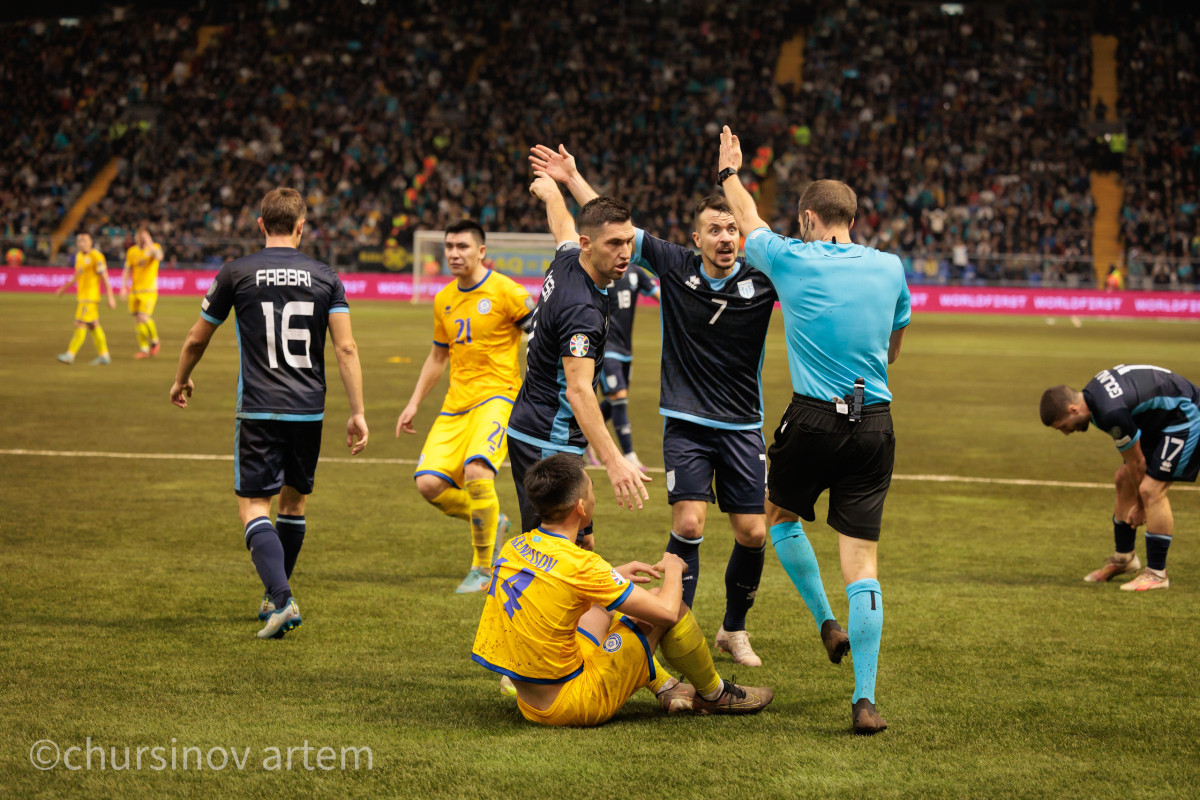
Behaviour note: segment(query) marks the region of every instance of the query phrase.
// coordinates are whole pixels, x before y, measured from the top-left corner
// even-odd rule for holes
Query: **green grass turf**
[[[1200,792],[1196,645],[1200,636],[1200,494],[1174,492],[1177,527],[1170,591],[1135,596],[1079,580],[1112,550],[1109,490],[897,480],[889,497],[879,558],[886,612],[877,701],[892,729],[869,740],[848,735],[852,667],[826,662],[812,620],[770,552],[749,628],[765,666],[746,670],[717,657],[722,674],[775,687],[776,703],[752,718],[664,718],[643,691],[600,730],[550,730],[525,723],[490,674],[468,660],[482,597],[454,595],[470,556],[467,530],[425,505],[411,485],[411,465],[323,462],[309,510],[309,536],[293,581],[306,623],[280,643],[254,639],[259,583],[244,549],[231,487],[232,462],[0,455],[0,797],[30,797],[681,797],[1196,797]],[[1108,482],[1120,460],[1104,435],[1063,437],[1041,426],[1035,409],[1042,389],[1059,381],[1079,386],[1100,369],[1119,362],[1161,364],[1200,379],[1200,326],[1179,324],[1027,318],[919,316],[892,371],[898,444],[897,474]],[[0,449],[230,455],[237,355],[233,331],[221,329],[198,371],[192,408],[180,412],[166,400],[179,344],[198,311],[195,299],[163,298],[157,316],[165,347],[154,362],[133,361],[134,334],[126,314],[102,312],[115,363],[93,369],[90,341],[71,368],[54,362],[70,335],[71,300],[0,294]],[[430,307],[360,302],[352,316],[365,372],[371,458],[416,459],[423,436],[394,439],[393,428],[429,347]],[[598,547],[610,560],[653,559],[664,547],[670,517],[660,472],[643,512],[618,512],[599,482]],[[660,467],[661,420],[657,415],[658,314],[647,307],[638,316],[631,412],[638,452]],[[146,749],[140,771],[89,770],[35,770],[28,757],[35,740],[82,746],[88,738],[108,749],[164,747],[165,770]],[[710,638],[720,623],[729,526],[712,510],[695,613]],[[790,395],[781,323],[775,320],[764,368],[769,437]],[[370,747],[374,769],[306,770],[299,749],[286,768],[286,750],[307,742],[314,748]],[[823,506],[810,530],[835,613],[846,613],[834,535],[823,523]],[[251,749],[245,768],[181,768],[184,747]],[[334,376],[325,433],[325,456],[344,457],[345,398]],[[427,431],[444,390],[438,386],[416,421]],[[508,470],[497,481],[503,508],[516,509]],[[281,747],[281,763],[262,763]]]

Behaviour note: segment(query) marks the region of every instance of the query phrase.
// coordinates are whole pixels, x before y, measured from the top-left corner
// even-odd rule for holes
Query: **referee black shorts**
[[[815,520],[814,503],[823,491],[829,490],[828,525],[838,532],[854,538],[876,541],[880,538],[883,504],[890,485],[894,462],[895,439],[889,403],[864,406],[860,421],[851,422],[846,414],[838,414],[833,403],[794,394],[769,449],[768,497],[772,503],[810,522]]]
[[[235,495],[250,498],[274,497],[286,485],[305,495],[312,494],[321,444],[322,421],[291,421],[248,419],[236,419],[235,424]]]

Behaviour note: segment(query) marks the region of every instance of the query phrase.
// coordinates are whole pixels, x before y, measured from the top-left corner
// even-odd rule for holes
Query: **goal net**
[[[517,279],[541,279],[555,255],[555,241],[550,233],[487,233],[485,261],[496,271]],[[444,231],[417,230],[414,237],[413,302],[430,302],[435,294],[451,280],[444,256]]]

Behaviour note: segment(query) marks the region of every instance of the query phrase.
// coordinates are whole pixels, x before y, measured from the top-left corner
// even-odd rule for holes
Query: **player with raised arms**
[[[595,498],[592,483],[579,456],[559,452],[531,465],[525,473],[525,495],[541,519],[539,527],[509,539],[498,556],[472,650],[472,660],[513,680],[521,713],[532,722],[556,726],[596,726],[610,719],[641,686],[653,690],[670,714],[689,708],[700,714],[742,714],[758,712],[773,700],[769,687],[743,687],[719,677],[702,634],[682,598],[683,560],[668,552],[655,566],[636,561],[615,568],[601,557],[576,545],[580,530],[591,527]],[[660,646],[665,659],[688,678],[690,684],[681,684],[656,666],[654,653]],[[636,584],[663,577],[661,589],[648,591]]]
[[[470,569],[456,590],[459,594],[481,591],[487,587],[496,540],[508,526],[507,516],[500,513],[494,480],[509,448],[506,435],[510,413],[521,383],[519,352],[521,331],[529,325],[535,303],[525,288],[510,278],[486,268],[485,232],[475,221],[462,220],[447,226],[444,241],[447,264],[455,279],[435,295],[433,343],[409,401],[397,420],[396,435],[416,433],[413,421],[422,401],[450,365],[449,388],[438,416],[427,437],[414,474],[417,489],[426,500],[444,514],[469,523],[474,554]]]
[[[633,261],[654,273],[660,281],[663,345],[660,378],[660,414],[664,415],[663,451],[668,497],[672,507],[672,524],[666,551],[680,556],[689,567],[684,582],[684,602],[692,608],[700,571],[699,547],[704,538],[708,505],[716,501],[729,518],[735,541],[725,571],[726,606],[714,645],[732,654],[737,663],[755,667],[762,663],[750,644],[745,621],[756,596],[763,568],[766,532],[764,505],[766,477],[766,447],[762,432],[763,420],[761,370],[766,336],[777,296],[767,277],[738,258],[738,229],[723,196],[706,197],[695,210],[692,238],[701,253],[659,239],[637,228]],[[580,204],[597,195],[577,169],[575,159],[562,144],[557,151],[541,144],[531,149],[531,163],[565,185]],[[836,645],[829,656],[840,661]]]
[[[599,197],[585,205],[573,220],[554,180],[540,172],[529,190],[545,204],[549,226],[558,250],[545,275],[539,300],[530,323],[525,378],[509,419],[509,454],[522,517],[522,530],[533,530],[541,522],[538,513],[525,496],[524,473],[537,461],[558,451],[582,455],[589,442],[606,468],[619,505],[632,509],[650,498],[642,482],[651,480],[626,459],[608,434],[596,395],[605,349],[609,309],[607,287],[626,273],[633,248],[634,233],[628,205],[611,198]],[[583,546],[592,547],[589,525],[580,533]]]
[[[814,181],[802,194],[798,204],[801,240],[775,235],[758,215],[754,200],[736,176],[742,165],[741,144],[726,125],[721,134],[717,181],[724,188],[739,229],[747,234],[745,250],[748,263],[763,271],[775,285],[782,305],[793,395],[770,448],[767,513],[776,552],[819,627],[832,618],[815,555],[799,520],[815,521],[814,502],[829,489],[828,525],[837,531],[842,572],[849,605],[848,635],[856,682],[852,698],[852,731],[870,735],[888,727],[875,706],[875,686],[884,611],[876,561],[883,509],[892,474],[895,450],[887,366],[899,356],[903,333],[910,321],[910,296],[899,257],[852,243],[849,232],[857,213],[857,197],[849,185],[833,180]]]
[[[234,484],[246,546],[266,591],[258,615],[265,623],[258,638],[279,638],[303,622],[289,582],[306,533],[305,503],[313,488],[320,449],[326,390],[324,352],[327,329],[331,339],[351,412],[346,427],[346,445],[355,456],[368,444],[368,430],[364,415],[361,369],[342,282],[332,269],[298,251],[306,220],[305,201],[295,189],[277,188],[265,195],[257,225],[265,237],[265,249],[222,265],[201,304],[201,313],[184,342],[169,399],[183,409],[195,390],[191,376],[218,327],[235,312],[240,358],[234,442]],[[274,525],[270,518],[272,501],[278,495],[278,514]]]
[[[1063,384],[1047,389],[1041,398],[1040,414],[1043,424],[1067,434],[1086,431],[1092,424],[1112,437],[1124,461],[1113,476],[1116,492],[1113,515],[1115,551],[1102,566],[1083,577],[1088,583],[1106,582],[1119,575],[1138,571],[1142,566],[1135,552],[1137,527],[1145,524],[1147,566],[1140,574],[1120,587],[1123,591],[1140,592],[1170,588],[1165,563],[1174,532],[1174,518],[1167,492],[1175,481],[1194,482],[1200,472],[1200,457],[1196,453],[1200,432],[1200,387],[1168,369],[1152,365],[1121,365],[1100,372],[1079,391]]]

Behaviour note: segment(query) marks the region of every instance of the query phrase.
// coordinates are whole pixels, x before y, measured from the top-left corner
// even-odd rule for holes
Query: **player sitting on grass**
[[[669,713],[690,707],[699,714],[737,714],[758,712],[773,700],[773,691],[766,687],[742,687],[719,678],[700,628],[682,599],[683,559],[668,553],[654,567],[637,561],[615,568],[598,555],[574,544],[580,529],[591,523],[595,500],[592,482],[577,454],[559,453],[532,464],[524,479],[527,498],[542,519],[540,527],[508,540],[493,565],[493,574],[473,649],[473,661],[514,680],[520,712],[530,721],[557,726],[594,726],[608,721],[641,686],[652,689]],[[692,683],[679,684],[656,664],[653,653],[661,645],[664,658]],[[651,592],[633,584],[649,582],[649,576],[665,579],[662,588]]]

